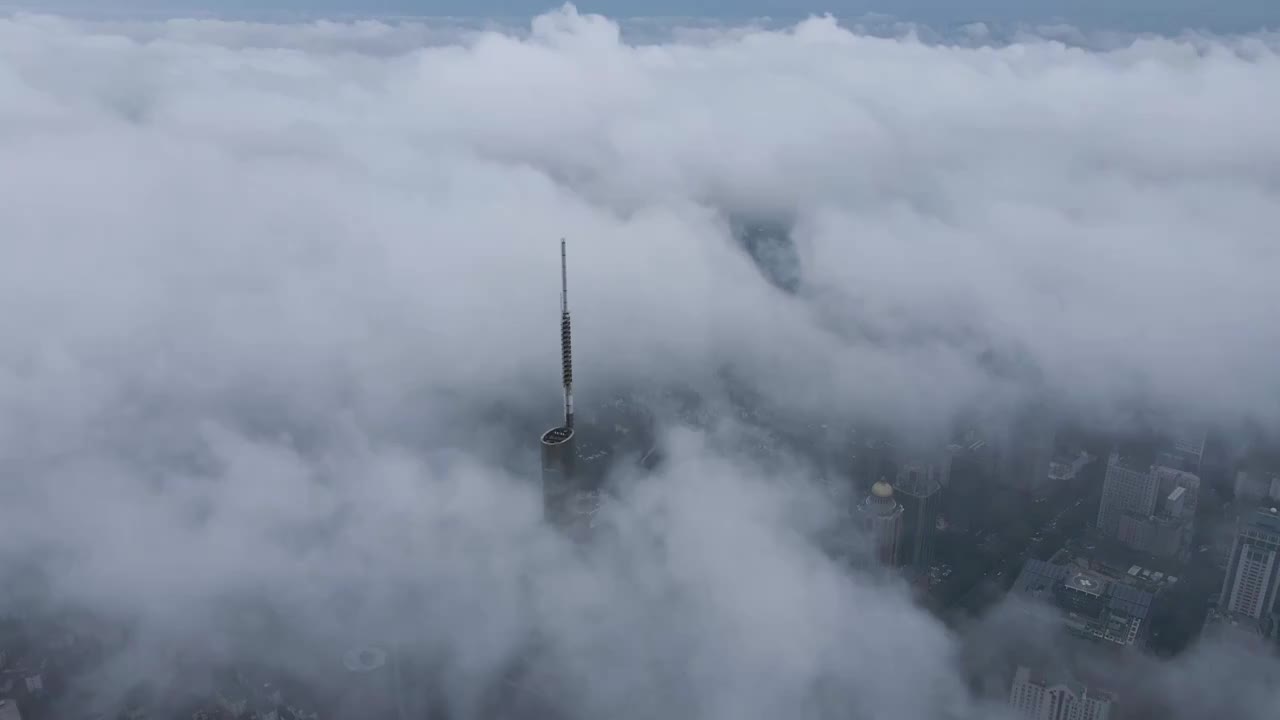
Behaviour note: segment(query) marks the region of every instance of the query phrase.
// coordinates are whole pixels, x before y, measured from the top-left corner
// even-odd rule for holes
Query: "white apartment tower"
[[[1229,616],[1250,618],[1265,625],[1276,609],[1277,596],[1280,592],[1280,570],[1277,556],[1280,552],[1280,515],[1274,507],[1258,510],[1239,521],[1220,601],[1220,609]]]
[[[1091,691],[1081,683],[1071,681],[1063,682],[1050,680],[1026,667],[1019,667],[1011,689],[1010,704],[1018,716],[1027,720],[1110,720],[1114,698],[1107,692]]]

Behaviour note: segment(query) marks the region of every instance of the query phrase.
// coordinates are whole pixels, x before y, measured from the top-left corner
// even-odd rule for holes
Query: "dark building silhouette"
[[[971,432],[964,435],[951,449],[949,480],[942,502],[942,510],[952,531],[965,534],[981,532],[989,522],[990,506],[997,460],[995,452],[977,432]]]
[[[1015,417],[1000,454],[999,480],[1005,487],[1022,495],[1038,498],[1045,498],[1053,492],[1054,487],[1050,480],[1050,466],[1054,452],[1056,436],[1056,428],[1052,420],[1043,409],[1031,408],[1020,413]]]
[[[562,381],[564,397],[564,424],[545,431],[541,438],[541,449],[544,516],[548,522],[579,539],[588,532],[595,507],[595,498],[581,471],[574,426],[574,412],[572,390],[573,379],[570,317],[567,301],[567,262],[565,241],[561,240],[562,273],[561,324]]]
[[[908,569],[910,575],[917,577],[926,576],[933,559],[937,520],[941,498],[941,487],[936,466],[924,464],[906,464],[900,467],[893,486],[894,496],[903,509],[903,516],[901,542],[898,551],[898,565]]]

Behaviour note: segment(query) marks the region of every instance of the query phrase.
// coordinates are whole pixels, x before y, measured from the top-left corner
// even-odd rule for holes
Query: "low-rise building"
[[[1154,599],[1153,594],[1075,565],[1058,565],[1036,560],[1027,560],[1012,589],[1027,598],[1051,603],[1062,612],[1064,623],[1069,631],[1080,637],[1122,646],[1144,646],[1151,605]]]

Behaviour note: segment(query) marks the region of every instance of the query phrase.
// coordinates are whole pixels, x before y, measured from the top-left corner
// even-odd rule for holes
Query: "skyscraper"
[[[1201,470],[1208,433],[1203,427],[1181,427],[1172,432],[1157,453],[1156,461],[1161,465],[1198,474]]]
[[[1280,502],[1280,473],[1271,470],[1255,469],[1237,471],[1234,484],[1235,502],[1250,506],[1263,502],[1272,503]]]
[[[1154,555],[1185,560],[1189,557],[1193,535],[1200,483],[1198,475],[1167,467],[1157,466],[1150,469],[1150,478],[1156,489],[1156,501],[1151,513],[1147,516],[1131,510],[1121,515],[1117,533],[1117,538],[1131,548]]]
[[[963,436],[956,452],[951,456],[950,481],[943,494],[942,511],[953,531],[964,533],[979,531],[990,519],[990,495],[993,488],[996,463],[995,452],[976,431],[970,431]]]
[[[1128,512],[1144,517],[1151,516],[1155,508],[1158,483],[1151,471],[1151,463],[1131,457],[1122,456],[1118,451],[1113,451],[1109,459],[1098,513],[1097,526],[1104,535],[1114,538],[1118,534],[1122,517]]]
[[[1234,620],[1245,620],[1256,624],[1260,632],[1272,633],[1275,625],[1280,578],[1277,557],[1280,552],[1280,515],[1275,508],[1256,509],[1239,520],[1219,603],[1219,611]]]
[[[857,509],[859,523],[872,539],[875,556],[880,563],[887,566],[897,566],[898,552],[901,543],[903,508],[895,501],[893,487],[883,479],[873,485],[871,492]]]
[[[1016,672],[1010,695],[1010,705],[1018,716],[1027,720],[1108,720],[1111,715],[1114,699],[1109,693],[1091,690],[1077,681],[1050,679],[1021,665]]]
[[[565,241],[561,239],[562,281],[561,308],[561,349],[564,408],[564,423],[545,432],[541,438],[542,475],[544,514],[548,522],[579,537],[589,530],[595,499],[589,488],[583,487],[584,481],[579,469],[574,429],[574,414],[572,390],[572,365],[571,326],[567,300],[567,262]]]
[[[1000,453],[999,481],[1005,486],[1017,492],[1039,498],[1048,495],[1053,489],[1049,481],[1050,464],[1053,456],[1056,438],[1056,429],[1047,412],[1039,408],[1031,408],[1018,414],[1008,433],[1005,444]]]
[[[892,487],[894,496],[903,509],[902,535],[897,555],[897,564],[909,569],[912,575],[926,577],[932,562],[941,488],[935,465],[905,464],[899,470]]]
[[[1105,536],[1119,540],[1133,549],[1159,556],[1186,559],[1190,550],[1201,479],[1195,474],[1170,467],[1151,464],[1145,457],[1125,456],[1114,450],[1109,459],[1098,513],[1097,526]]]

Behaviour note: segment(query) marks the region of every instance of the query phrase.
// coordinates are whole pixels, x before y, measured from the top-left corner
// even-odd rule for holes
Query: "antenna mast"
[[[565,418],[565,427],[572,429],[574,425],[574,415],[572,393],[572,368],[571,325],[567,299],[567,266],[566,243],[562,237],[561,242],[562,279],[561,312],[562,377],[563,381]]]

